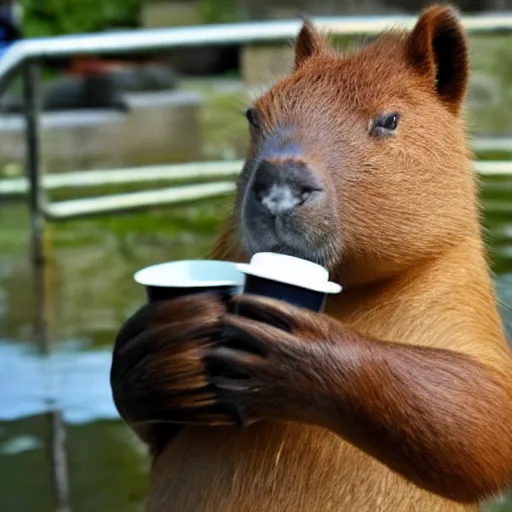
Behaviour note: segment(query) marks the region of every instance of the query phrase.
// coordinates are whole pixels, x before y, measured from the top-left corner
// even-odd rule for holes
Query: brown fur
[[[466,43],[456,15],[447,7],[435,6],[424,11],[412,33],[387,32],[363,50],[344,56],[335,55],[307,21],[297,40],[295,70],[255,102],[260,128],[251,130],[252,146],[240,181],[235,209],[213,249],[216,259],[246,261],[258,242],[249,237],[243,223],[244,198],[251,185],[252,163],[264,137],[284,125],[291,127],[289,137],[301,142],[303,161],[323,178],[325,201],[302,206],[297,219],[304,247],[319,248],[307,254],[290,246],[282,249],[326,264],[345,290],[328,301],[325,314],[310,313],[269,299],[241,296],[227,306],[211,296],[196,296],[142,308],[119,334],[112,369],[113,396],[122,416],[152,448],[154,458],[148,511],[211,512],[293,511],[316,512],[381,511],[406,512],[478,510],[477,503],[498,494],[512,484],[512,363],[498,311],[480,232],[476,188],[461,113],[468,72]],[[366,128],[377,114],[400,111],[399,129],[394,137],[371,138]]]

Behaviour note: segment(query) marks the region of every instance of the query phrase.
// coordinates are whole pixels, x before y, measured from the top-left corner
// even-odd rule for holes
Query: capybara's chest
[[[331,433],[321,429],[281,423],[260,423],[252,426],[243,433],[229,429],[203,429],[187,428],[168,446],[157,460],[152,472],[148,506],[148,512],[336,512],[452,512],[477,509],[465,508],[422,491]]]

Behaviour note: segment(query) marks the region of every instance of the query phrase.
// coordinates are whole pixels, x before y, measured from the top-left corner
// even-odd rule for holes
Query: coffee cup
[[[148,302],[171,300],[182,296],[199,293],[214,293],[220,296],[224,301],[228,301],[233,295],[240,293],[243,288],[245,278],[244,274],[237,269],[237,264],[233,262],[210,260],[180,260],[152,265],[142,269],[134,274],[134,280],[145,287]]]
[[[320,265],[299,258],[271,252],[255,253],[248,264],[237,264],[236,269],[245,274],[245,284],[243,288],[243,293],[266,296],[287,302],[293,305],[317,312],[322,312],[328,294],[338,294],[342,289],[341,285],[329,281],[329,273],[327,269]]]

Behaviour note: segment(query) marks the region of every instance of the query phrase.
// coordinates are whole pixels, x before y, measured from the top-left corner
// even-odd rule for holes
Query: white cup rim
[[[228,261],[216,260],[199,260],[189,259],[165,262],[151,265],[138,270],[133,276],[134,280],[139,284],[148,287],[189,288],[215,287],[232,286],[243,286],[246,277],[237,268],[237,263]]]
[[[242,263],[237,265],[237,269],[245,274],[253,276],[299,287],[326,294],[338,294],[343,288],[337,283],[328,281],[329,274],[327,269],[322,266],[310,261],[291,256],[284,255],[279,253],[261,252],[253,255],[249,264]]]

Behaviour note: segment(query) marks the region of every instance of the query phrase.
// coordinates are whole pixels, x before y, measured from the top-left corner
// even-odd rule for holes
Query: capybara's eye
[[[245,115],[250,125],[254,128],[259,128],[260,126],[259,122],[259,118],[257,110],[254,108],[249,108],[245,113]]]
[[[372,132],[378,135],[385,135],[393,132],[397,129],[400,116],[398,112],[392,112],[394,113],[379,115],[374,119],[372,128]]]

